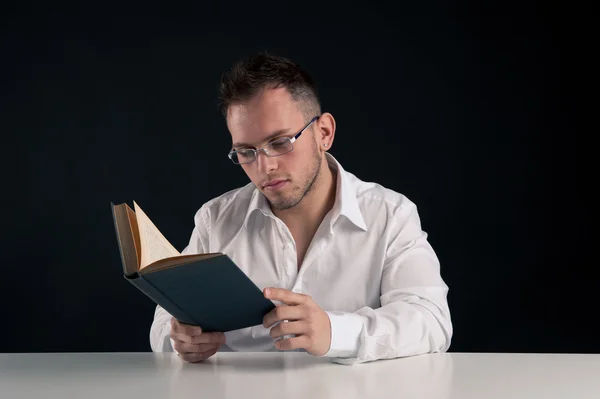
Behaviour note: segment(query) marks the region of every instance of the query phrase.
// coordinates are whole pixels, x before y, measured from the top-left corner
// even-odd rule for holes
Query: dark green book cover
[[[138,265],[132,264],[138,257],[136,252],[134,232],[136,225],[128,215],[128,204],[115,205],[111,203],[112,212],[123,269],[124,277],[152,300],[181,322],[202,327],[203,331],[215,331],[224,332],[262,324],[264,315],[275,307],[274,303],[264,297],[262,292],[226,254],[218,253],[210,254],[184,255],[167,259],[146,267],[140,271]]]

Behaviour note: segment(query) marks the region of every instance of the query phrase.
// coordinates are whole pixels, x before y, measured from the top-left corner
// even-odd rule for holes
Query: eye
[[[279,149],[287,147],[290,143],[288,138],[280,138],[269,143],[271,147],[275,149]]]
[[[253,151],[250,149],[240,149],[236,151],[238,155],[239,156],[246,157],[251,156],[253,155]]]

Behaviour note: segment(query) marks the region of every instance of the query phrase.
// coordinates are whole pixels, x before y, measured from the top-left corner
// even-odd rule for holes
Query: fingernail
[[[265,296],[268,296],[270,293],[270,291],[267,287],[265,290]]]

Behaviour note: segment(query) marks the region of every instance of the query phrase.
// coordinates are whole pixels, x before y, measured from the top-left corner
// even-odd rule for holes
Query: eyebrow
[[[288,133],[290,130],[289,128],[285,129],[281,129],[274,132],[267,136],[263,141],[268,141],[273,139],[284,134]],[[233,148],[240,147],[253,147],[252,145],[247,143],[241,142],[237,142],[232,145]]]

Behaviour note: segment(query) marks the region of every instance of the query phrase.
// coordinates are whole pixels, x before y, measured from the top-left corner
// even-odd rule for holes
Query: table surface
[[[538,354],[460,353],[433,354],[350,365],[333,364],[327,359],[296,352],[240,353],[222,352],[201,363],[185,363],[172,353],[0,353],[0,398],[145,398],[278,398],[417,398],[421,399],[440,398],[529,398],[570,398],[600,398],[600,354]]]

